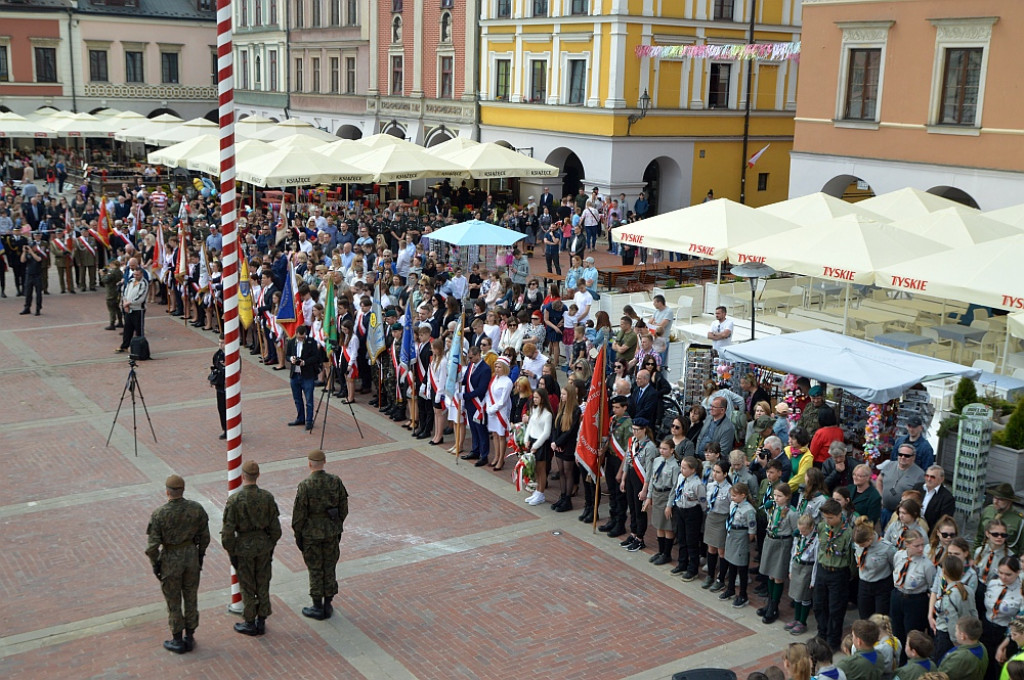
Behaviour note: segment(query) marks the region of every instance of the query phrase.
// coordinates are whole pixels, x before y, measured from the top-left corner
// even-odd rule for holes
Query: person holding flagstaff
[[[628,397],[621,395],[615,395],[610,399],[611,418],[608,437],[602,452],[604,474],[608,482],[607,486],[609,495],[609,520],[599,527],[599,531],[607,533],[609,537],[616,538],[625,532],[626,506],[625,495],[618,481],[623,462],[627,452],[632,431],[632,421],[628,413]]]

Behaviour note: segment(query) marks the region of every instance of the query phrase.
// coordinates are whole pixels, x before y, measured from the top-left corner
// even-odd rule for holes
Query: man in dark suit
[[[467,351],[469,363],[464,380],[464,399],[466,414],[472,436],[472,445],[471,452],[460,457],[465,460],[477,460],[486,463],[489,453],[489,439],[485,415],[483,411],[484,399],[490,382],[491,374],[490,367],[482,360],[479,346],[472,346]],[[481,411],[480,415],[476,414]]]
[[[922,509],[921,513],[929,527],[934,527],[938,519],[945,515],[954,516],[956,509],[954,497],[950,490],[944,486],[944,469],[938,465],[933,465],[926,469],[924,483],[917,488],[923,493]]]
[[[658,391],[650,382],[650,371],[643,369],[637,372],[635,388],[630,395],[627,409],[634,422],[639,418],[644,418],[656,428],[656,418],[659,399]]]
[[[579,257],[581,261],[585,258],[586,238],[583,232],[582,222],[573,227],[573,232],[568,245],[568,249],[572,256]]]
[[[544,187],[540,199],[538,207],[538,214],[543,214],[543,208],[547,207],[550,214],[554,215],[555,210],[554,207],[554,198],[548,187]]]
[[[38,196],[32,196],[29,201],[22,206],[22,211],[26,220],[34,231],[38,230],[41,221],[45,215],[44,207],[40,204]]]
[[[320,369],[320,351],[317,343],[307,337],[308,331],[307,326],[301,325],[297,328],[295,337],[287,341],[285,354],[286,362],[289,367],[291,390],[297,414],[296,419],[289,423],[289,427],[305,425],[305,430],[313,430],[313,402],[314,384]]]

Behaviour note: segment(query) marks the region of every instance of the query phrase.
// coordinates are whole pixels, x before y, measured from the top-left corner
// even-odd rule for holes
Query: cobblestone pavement
[[[226,493],[225,450],[206,374],[217,336],[185,325],[156,306],[146,324],[155,360],[140,363],[137,373],[157,441],[139,402],[135,410],[138,455],[134,444],[131,396],[125,399],[106,445],[129,370],[125,356],[113,353],[119,338],[107,330],[103,293],[51,294],[40,317],[19,315],[21,299],[0,299],[0,376],[5,392],[0,414],[0,461],[4,471],[0,515],[0,674],[4,678],[149,678],[174,673],[193,678],[500,678],[533,677],[653,680],[701,667],[732,668],[743,672],[780,662],[779,650],[794,639],[777,624],[765,627],[753,613],[761,598],[741,610],[726,606],[694,582],[686,584],[646,560],[652,552],[628,553],[569,514],[524,505],[505,472],[485,472],[419,440],[362,403],[354,406],[364,438],[360,439],[349,409],[331,400],[324,437],[329,470],[341,474],[351,492],[351,511],[343,538],[335,616],[325,623],[305,619],[298,611],[308,603],[306,575],[289,526],[296,483],[306,474],[305,453],[319,444],[321,419],[313,436],[285,426],[294,411],[286,380],[243,351],[243,456],[262,463],[261,483],[278,497],[285,532],[274,563],[274,611],[264,638],[246,638],[231,631],[228,562],[216,539]],[[186,477],[186,495],[208,508],[214,538],[202,577],[197,651],[179,657],[163,650],[160,643],[168,637],[163,599],[143,553],[148,515],[164,500],[163,479],[173,471]]]

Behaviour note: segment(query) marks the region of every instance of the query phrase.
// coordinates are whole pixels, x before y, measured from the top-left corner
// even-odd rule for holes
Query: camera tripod
[[[108,436],[106,444],[109,448],[110,442],[117,419],[127,393],[131,392],[132,410],[134,451],[136,458],[138,455],[137,424],[136,399],[136,391],[138,396],[155,442],[157,442],[154,428],[147,409],[142,391],[138,381],[136,371],[137,363],[134,357],[129,356],[129,372]]]
[[[314,423],[320,413],[321,406],[324,406],[325,394],[327,409],[324,413],[324,417],[321,430],[320,448],[322,449],[325,436],[327,416],[329,409],[330,398],[333,391],[334,379],[338,368],[332,365],[328,378],[327,384],[321,392],[320,399],[314,414]],[[349,410],[361,439],[364,437],[360,426],[351,403],[348,403]]]

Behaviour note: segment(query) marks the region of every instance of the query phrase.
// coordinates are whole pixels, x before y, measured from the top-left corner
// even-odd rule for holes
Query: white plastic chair
[[[1016,368],[1013,370],[1012,377],[1019,379],[1024,379],[1024,368]]]
[[[990,373],[994,373],[996,367],[994,362],[985,360],[978,359],[973,362],[971,367],[977,369]]]
[[[677,300],[675,317],[678,322],[685,313],[688,325],[692,321],[693,315],[693,310],[694,298],[691,297],[685,294],[681,294]]]

